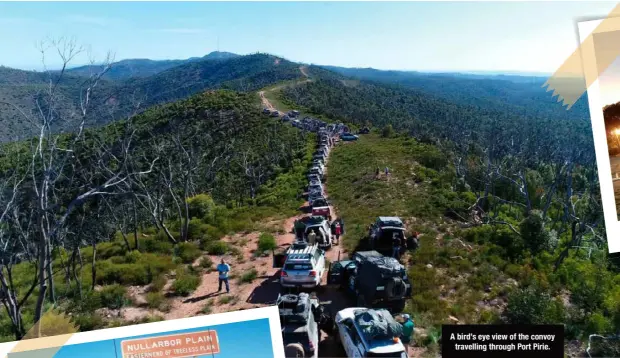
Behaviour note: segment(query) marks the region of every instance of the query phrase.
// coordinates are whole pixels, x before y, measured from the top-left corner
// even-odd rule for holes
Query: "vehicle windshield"
[[[316,207],[328,206],[327,202],[325,200],[321,199],[314,201],[313,206]]]

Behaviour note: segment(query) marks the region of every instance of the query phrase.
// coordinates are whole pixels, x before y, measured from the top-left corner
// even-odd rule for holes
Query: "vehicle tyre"
[[[290,344],[285,347],[285,357],[288,358],[303,358],[305,355],[304,349],[302,345],[298,343],[293,343],[295,344]]]

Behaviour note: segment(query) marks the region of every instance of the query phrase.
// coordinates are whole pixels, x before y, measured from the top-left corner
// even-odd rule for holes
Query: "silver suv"
[[[284,255],[284,260],[274,258],[274,268],[281,268],[280,279],[281,286],[287,288],[315,288],[320,285],[322,277],[326,270],[325,253],[318,245],[310,245],[306,242],[294,242]],[[280,267],[279,263],[283,261],[283,265]]]

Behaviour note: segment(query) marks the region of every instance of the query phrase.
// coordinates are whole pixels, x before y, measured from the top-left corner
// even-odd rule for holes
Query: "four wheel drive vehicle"
[[[314,154],[312,160],[314,161],[312,162],[317,161],[318,161],[322,163],[323,164],[325,164],[326,160],[325,159],[322,155]]]
[[[264,108],[262,112],[264,114],[271,114],[271,110],[267,108]]]
[[[322,186],[322,181],[321,183],[320,179],[316,178],[317,179],[313,179],[309,180],[308,190],[309,189],[310,191],[310,187]]]
[[[270,116],[273,117],[279,117],[280,113],[276,110],[275,110],[271,112]]]
[[[292,126],[296,127],[300,127],[301,126],[301,122],[300,124],[299,120],[293,120],[291,123]]]
[[[371,248],[386,254],[391,253],[393,242],[393,235],[396,234],[403,239],[405,238],[406,227],[399,217],[378,217],[374,223],[370,225],[368,236],[370,240],[369,244]],[[408,239],[406,243],[408,247],[413,247],[412,239]]]
[[[351,307],[338,312],[335,317],[335,338],[341,341],[347,357],[366,358],[374,357],[397,358],[408,358],[405,347],[399,338],[402,334],[402,327],[391,315],[388,311]]]
[[[304,233],[304,237],[307,238],[310,232],[314,231],[317,235],[317,242],[320,248],[329,249],[332,245],[333,239],[330,225],[327,219],[321,216],[311,216],[306,223],[306,227]]]
[[[354,253],[349,260],[333,262],[330,266],[328,274],[328,284],[340,287],[357,299],[357,305],[361,307],[377,307],[386,308],[394,312],[402,312],[406,301],[412,295],[412,287],[407,276],[405,267],[393,258],[384,256],[376,251],[363,251]]]
[[[314,166],[319,167],[324,173],[325,168],[324,164],[320,161],[318,160],[314,160],[312,163],[313,168]]]
[[[311,245],[304,241],[299,241],[292,244],[284,254],[274,254],[274,260],[273,264],[274,268],[280,268],[280,283],[282,287],[293,288],[315,288],[319,286],[323,275],[325,271],[325,252],[317,244]]]
[[[314,184],[316,185],[311,185],[308,187],[308,191],[309,193],[318,192],[322,195],[324,194],[324,190],[322,185],[320,184]]]
[[[330,203],[324,198],[320,198],[318,199],[313,201],[312,206],[312,215],[315,216],[321,216],[327,218],[330,222],[332,218],[331,215]]]
[[[319,175],[317,174],[308,174],[307,177],[309,181],[309,182],[316,181],[320,182],[321,180]]]
[[[279,296],[276,302],[279,309],[279,314],[286,357],[311,357],[315,358],[318,357],[318,345],[320,341],[320,331],[319,322],[321,318],[319,314],[319,309],[320,305],[317,299],[312,298],[306,293],[301,293],[297,295],[290,294]]]
[[[284,115],[281,120],[284,122],[286,122],[290,121],[290,117],[288,115]]]
[[[340,135],[340,139],[344,141],[355,141],[359,139],[360,138],[356,135],[350,134],[348,133],[344,133]]]
[[[324,152],[320,150],[318,150],[314,152],[314,155],[319,156],[321,156],[325,161],[327,158],[327,153]]]
[[[314,166],[309,170],[309,174],[318,174],[321,179],[321,181],[324,177],[324,173],[322,169],[321,171],[321,168]]]
[[[316,192],[310,192],[308,196],[308,202],[311,207],[316,200],[324,198],[323,195],[323,194]]]

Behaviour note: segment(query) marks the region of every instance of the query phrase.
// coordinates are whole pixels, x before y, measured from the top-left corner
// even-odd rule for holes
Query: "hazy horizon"
[[[116,54],[115,60],[130,59],[166,60],[199,57],[216,50],[242,54],[265,52],[298,62],[335,66],[423,72],[452,72],[553,73],[574,50],[578,43],[575,31],[577,19],[587,17],[605,17],[616,2],[257,2],[40,2],[0,2],[0,31],[11,35],[0,39],[0,65],[27,70],[42,70],[36,43],[48,37],[75,37],[78,42],[90,47],[95,58],[101,60],[109,50]],[[72,68],[88,63],[86,56],[75,59]],[[59,63],[48,63],[49,68],[57,67]]]

